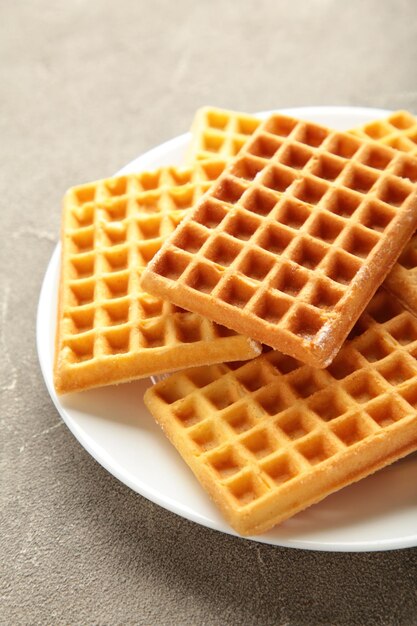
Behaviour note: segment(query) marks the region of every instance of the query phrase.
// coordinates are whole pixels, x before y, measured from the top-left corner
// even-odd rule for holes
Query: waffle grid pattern
[[[252,115],[210,107],[203,107],[197,111],[191,130],[191,141],[186,160],[190,163],[206,159],[213,159],[214,156],[229,159],[237,155],[248,139],[260,125],[260,120]]]
[[[397,111],[382,120],[376,120],[351,131],[355,135],[377,141],[380,143],[401,151],[410,153],[412,155],[417,155],[417,119],[406,111]]]
[[[216,155],[228,160],[233,159],[245,143],[262,122],[257,117],[239,112],[211,107],[203,107],[197,111],[191,127],[191,141],[187,160],[190,164],[203,159],[213,159]],[[375,120],[358,128],[352,129],[349,132],[364,139],[370,139],[412,155],[417,155],[417,119],[406,111],[396,111],[387,117],[379,120]]]
[[[150,171],[124,175],[99,180],[69,189],[66,195],[66,201],[74,206],[82,207],[85,203],[100,202],[118,197],[130,197],[140,193],[160,190],[165,187],[179,187],[189,184],[206,183],[215,181],[225,168],[225,161],[218,157],[203,163],[197,163],[184,167],[167,166]]]
[[[197,111],[192,127],[192,136],[188,158],[189,162],[210,158],[221,152],[222,157],[229,160],[235,156],[238,148],[243,146],[248,139],[248,131],[252,128],[251,134],[258,128],[260,121],[256,117],[229,110],[206,107]],[[386,118],[372,122],[349,132],[365,139],[370,139],[415,156],[417,155],[417,119],[405,111],[397,111]],[[386,287],[413,313],[417,315],[417,257],[414,251],[417,247],[417,237],[413,237],[406,250],[385,281]],[[417,181],[417,176],[415,171],[410,170],[409,177],[412,182]],[[247,134],[239,132],[241,125],[240,120],[244,120],[243,125]]]
[[[71,189],[64,200],[62,279],[58,325],[55,376],[56,386],[60,393],[189,366],[199,361],[204,363],[222,360],[237,352],[244,360],[260,353],[255,343],[216,324],[143,292],[139,285],[141,273],[168,235],[173,231],[192,205],[210,187],[207,171],[217,177],[219,163],[197,168],[204,182],[189,182],[197,177],[197,173],[165,168],[161,171],[106,180],[93,184]],[[176,187],[168,184],[175,179]]]
[[[249,362],[198,368],[175,374],[146,391],[145,402],[156,419],[236,530],[244,534],[262,532],[337,489],[381,467],[417,447],[417,320],[382,289],[374,298],[352,332],[353,339],[345,344],[331,366],[325,370],[317,370],[272,350]]]
[[[417,156],[417,119],[407,112],[403,111],[397,111],[384,120],[378,120],[352,132],[357,135],[374,139],[379,143],[387,145],[415,156]],[[417,236],[413,236],[401,255],[385,282],[387,289],[401,301],[413,314],[417,315]],[[410,170],[409,175],[410,180],[417,181],[417,170]]]
[[[275,114],[264,123],[246,144],[240,155],[227,169],[168,241],[145,273],[143,284],[149,291],[170,299],[182,306],[190,302],[194,310],[312,365],[323,367],[333,358],[357,317],[392,265],[416,225],[416,186],[409,178],[416,178],[417,160],[394,150],[342,133]]]
[[[388,276],[384,284],[387,289],[402,302],[404,306],[417,316],[417,236],[414,235],[401,254],[397,262]]]

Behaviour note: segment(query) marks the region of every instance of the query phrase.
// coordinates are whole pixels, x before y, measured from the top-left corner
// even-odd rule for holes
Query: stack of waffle
[[[412,237],[417,225],[417,120],[404,111],[345,133],[276,113],[265,121],[240,113],[204,107],[195,117],[186,168],[173,167],[110,179],[70,189],[64,199],[61,275],[55,362],[55,386],[59,394],[179,370],[147,390],[144,403],[235,530],[244,535],[262,532],[338,489],[417,449],[417,237]]]

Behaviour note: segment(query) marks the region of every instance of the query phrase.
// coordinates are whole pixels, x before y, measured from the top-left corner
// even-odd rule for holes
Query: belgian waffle
[[[221,154],[223,158],[229,160],[234,157],[239,150],[262,122],[258,118],[243,113],[210,107],[204,107],[197,111],[191,129],[192,136],[188,153],[189,162],[208,158]],[[398,111],[381,120],[376,120],[349,132],[366,139],[370,139],[415,156],[417,155],[417,119],[405,111]],[[417,237],[413,237],[406,250],[385,281],[386,287],[412,312],[417,315]],[[411,168],[406,175],[412,182],[417,182],[417,171]]]
[[[408,179],[409,171],[417,166],[417,160],[396,150],[315,124],[276,114],[262,124],[232,162],[167,241],[142,275],[142,285],[148,291],[262,342],[311,365],[323,367],[330,363],[365,306],[390,269],[417,225],[417,186]]]
[[[146,391],[145,403],[168,437],[235,530],[244,535],[261,533],[330,494],[417,449],[417,319],[382,289],[374,297],[331,366],[324,370],[317,370],[275,351],[270,351],[248,362],[201,367],[177,373]]]
[[[260,119],[254,116],[239,112],[211,107],[203,107],[196,112],[191,128],[191,141],[186,160],[191,164],[197,160],[212,159],[216,156],[220,156],[225,159],[233,158],[261,123]],[[401,151],[408,152],[412,155],[417,155],[417,119],[408,112],[404,111],[396,111],[386,118],[373,121],[362,126],[351,130],[349,132],[360,137],[373,140]]]
[[[139,286],[140,275],[148,262],[159,249],[164,238],[173,231],[189,208],[211,185],[210,177],[216,178],[224,164],[218,161],[190,168],[163,168],[157,171],[108,179],[70,189],[64,199],[62,238],[62,262],[54,374],[55,385],[58,392],[63,393],[134,379],[201,363],[250,358],[259,354],[260,348],[256,343],[207,320],[147,294]]]

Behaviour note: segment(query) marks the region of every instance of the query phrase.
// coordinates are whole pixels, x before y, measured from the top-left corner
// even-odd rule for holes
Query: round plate
[[[60,246],[56,247],[46,272],[40,296],[37,321],[37,342],[40,365],[50,395],[59,413],[71,431],[88,452],[113,475],[137,492],[161,506],[199,524],[230,534],[234,534],[222,518],[191,472],[168,441],[147,411],[143,403],[143,392],[152,383],[148,380],[83,392],[57,398],[53,385],[52,374]],[[383,550],[417,546],[417,488],[413,479],[417,474],[417,453],[367,478],[330,496],[267,533],[250,539],[274,545],[308,549],[334,551],[356,551]],[[341,129],[348,129],[389,114],[386,110],[344,107],[317,107],[285,110],[288,114]],[[119,174],[156,168],[162,165],[181,164],[191,135],[185,134],[163,144],[141,156],[122,169]]]

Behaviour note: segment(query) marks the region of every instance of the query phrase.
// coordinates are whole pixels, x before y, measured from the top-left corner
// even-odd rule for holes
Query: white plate
[[[42,371],[49,392],[59,413],[71,431],[89,453],[113,475],[137,492],[163,507],[199,524],[230,534],[235,534],[223,520],[190,471],[164,436],[145,408],[143,402],[143,392],[151,384],[149,380],[94,390],[59,398],[53,389],[52,372],[59,258],[58,245],[48,265],[40,296],[37,323],[37,347]],[[274,545],[318,550],[339,551],[384,550],[417,546],[417,453],[335,494],[254,540]],[[342,129],[354,127],[388,114],[384,110],[344,107],[317,107],[286,110],[289,114]],[[189,139],[188,133],[161,145],[136,159],[120,171],[124,173],[150,169],[167,164],[181,164]]]

